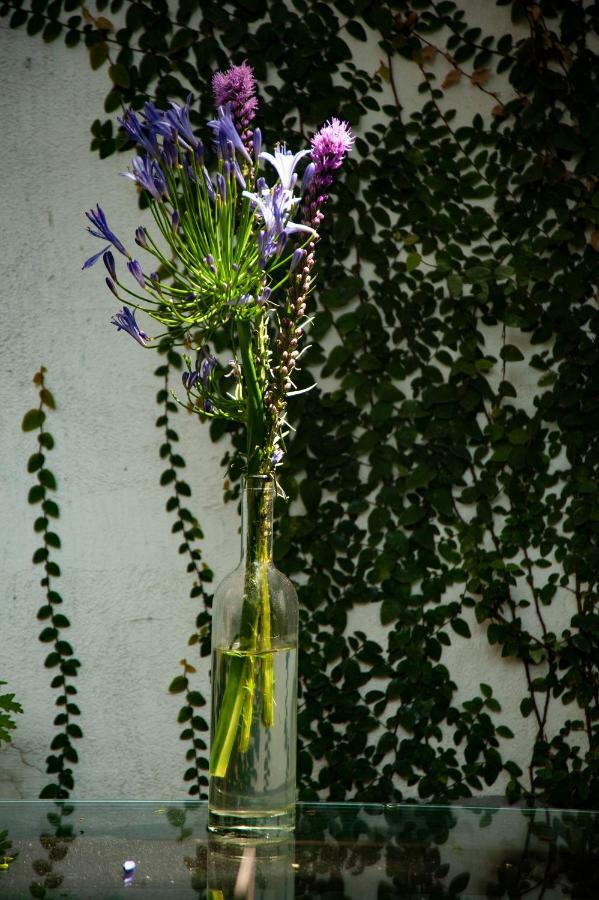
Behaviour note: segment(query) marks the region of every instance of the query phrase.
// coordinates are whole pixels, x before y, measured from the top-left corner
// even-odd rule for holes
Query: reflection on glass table
[[[206,804],[59,802],[0,802],[0,899],[29,898],[118,898],[142,889],[144,898],[201,898],[205,900],[312,900],[389,900],[393,898],[530,898],[534,900],[599,900],[599,817],[598,813],[539,809],[343,804],[299,804],[296,835],[282,842],[225,842],[208,835]]]

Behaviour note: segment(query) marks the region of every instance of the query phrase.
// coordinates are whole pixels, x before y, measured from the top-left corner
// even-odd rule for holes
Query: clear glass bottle
[[[207,900],[238,900],[251,897],[255,900],[292,900],[295,896],[294,839],[288,835],[285,840],[271,843],[260,840],[253,841],[245,840],[241,842],[225,841],[213,838],[209,840],[207,863]]]
[[[272,565],[274,482],[270,476],[248,476],[243,486],[241,559],[239,566],[221,582],[214,596],[212,623],[212,692],[209,806],[209,830],[222,836],[276,839],[294,828],[295,819],[296,786],[297,678],[298,613],[297,595],[290,581]]]

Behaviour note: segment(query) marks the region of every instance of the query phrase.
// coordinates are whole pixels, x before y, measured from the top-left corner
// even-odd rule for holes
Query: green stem
[[[246,563],[244,595],[239,638],[240,650],[249,654],[271,650],[271,619],[267,569],[270,559],[270,537],[268,530],[271,498],[261,493],[248,490]],[[237,734],[239,734],[239,752],[248,750],[250,736],[256,686],[255,662],[252,656],[232,658],[225,690],[215,729],[210,761],[210,774],[222,778],[226,774]],[[266,422],[261,386],[255,362],[251,322],[239,321],[237,327],[247,406],[247,455],[249,476],[259,474],[265,450]],[[262,674],[262,722],[267,728],[272,725],[274,717],[274,675],[271,654],[267,652],[261,658]]]
[[[264,448],[265,426],[265,419],[262,392],[255,365],[252,341],[252,324],[248,321],[239,320],[237,327],[243,375],[247,398],[247,469],[248,475],[259,474],[261,461],[261,452]]]

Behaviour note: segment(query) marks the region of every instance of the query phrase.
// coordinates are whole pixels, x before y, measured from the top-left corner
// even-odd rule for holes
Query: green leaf
[[[454,274],[449,274],[447,277],[447,281],[448,289],[451,295],[456,298],[462,296],[463,290],[463,281],[458,275]]]
[[[40,409],[31,409],[24,415],[21,427],[24,432],[29,432],[40,428],[45,420],[46,416],[45,412]]]
[[[108,73],[110,78],[115,85],[122,88],[127,89],[130,87],[130,77],[126,68],[121,64],[114,64],[109,66]]]
[[[472,637],[469,625],[464,619],[460,618],[453,618],[450,620],[450,624],[454,632],[455,632],[462,637],[467,638]]]
[[[413,252],[407,255],[406,262],[406,270],[408,273],[413,271],[421,264],[422,258],[420,254],[415,252]]]
[[[500,349],[500,356],[502,360],[510,362],[515,362],[524,360],[524,355],[515,345],[507,344]]]
[[[109,54],[109,48],[107,42],[99,42],[92,45],[89,49],[90,64],[92,69],[94,71],[100,68],[108,58]]]
[[[171,683],[168,689],[170,693],[180,693],[187,690],[188,684],[188,679],[183,676],[176,676]]]
[[[56,486],[57,487],[55,478],[52,472],[46,469],[42,469],[38,474],[38,479],[41,484],[45,487],[49,489],[56,490]]]
[[[382,625],[388,625],[400,617],[401,611],[401,603],[398,597],[390,597],[384,599],[381,605],[380,617]]]

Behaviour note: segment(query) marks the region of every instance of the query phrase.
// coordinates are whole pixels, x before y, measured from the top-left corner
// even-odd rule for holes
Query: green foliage
[[[41,790],[40,798],[66,799],[75,785],[71,765],[77,763],[78,755],[73,742],[84,735],[75,720],[81,713],[74,699],[78,691],[73,683],[81,664],[75,657],[71,643],[64,638],[63,631],[70,627],[70,621],[62,611],[63,598],[54,586],[61,573],[60,566],[52,559],[53,551],[61,547],[60,538],[54,529],[60,514],[59,506],[51,496],[57,489],[55,476],[46,466],[46,456],[54,447],[54,437],[45,429],[46,411],[55,409],[54,397],[45,384],[46,369],[42,366],[32,380],[38,389],[39,406],[28,411],[23,418],[22,427],[24,432],[37,431],[37,451],[29,457],[27,471],[35,475],[35,484],[30,488],[28,496],[29,504],[40,507],[33,529],[39,535],[41,543],[33,554],[32,563],[44,567],[40,584],[44,593],[44,602],[38,611],[37,620],[44,624],[38,638],[42,643],[52,645],[44,663],[46,668],[56,670],[50,686],[58,691],[55,704],[59,708],[53,724],[60,730],[54,735],[50,745],[51,752],[46,761],[46,772],[55,778]]]
[[[11,739],[9,732],[16,728],[16,723],[12,715],[22,714],[23,710],[20,704],[16,701],[14,693],[0,694],[0,745],[3,741],[8,743]],[[7,682],[0,680],[0,687],[7,684]]]
[[[166,341],[159,350],[166,358],[154,373],[161,382],[161,388],[156,395],[156,401],[161,410],[155,424],[165,435],[159,451],[166,466],[161,475],[160,484],[169,487],[172,493],[166,504],[166,511],[175,517],[171,531],[182,538],[177,551],[187,560],[187,572],[194,578],[189,597],[196,602],[201,600],[202,608],[196,615],[194,630],[188,640],[188,647],[198,646],[202,658],[210,654],[210,616],[211,596],[205,588],[213,579],[212,571],[203,560],[199,543],[203,538],[203,533],[195,517],[182,500],[192,498],[191,486],[182,478],[181,470],[185,468],[184,458],[176,452],[179,436],[172,423],[172,417],[179,412],[179,406],[170,396],[169,374],[181,372],[183,363],[180,354]],[[204,719],[195,713],[195,708],[205,705],[205,698],[197,691],[191,689],[188,677],[197,671],[183,658],[180,662],[184,674],[175,677],[168,688],[171,694],[185,693],[184,704],[178,713],[178,722],[183,725],[180,738],[189,745],[185,755],[187,766],[183,780],[189,784],[188,793],[201,799],[206,799],[208,762],[205,735],[207,725]]]
[[[305,385],[325,374],[333,387],[298,399],[294,408],[296,432],[281,483],[294,503],[290,514],[279,517],[278,564],[301,583],[302,629],[299,772],[303,798],[401,800],[405,784],[424,799],[457,800],[508,776],[508,797],[533,796],[549,804],[596,807],[599,796],[598,553],[598,356],[599,194],[597,185],[598,61],[591,38],[597,27],[596,4],[514,1],[504,34],[470,27],[459,3],[448,0],[336,2],[182,0],[170,8],[156,0],[126,6],[125,27],[114,32],[97,20],[61,25],[96,50],[91,63],[125,67],[129,80],[113,77],[105,112],[150,94],[161,101],[196,91],[198,121],[211,109],[209,78],[215,68],[247,57],[263,84],[274,70],[279,78],[263,100],[266,140],[282,130],[291,147],[333,107],[359,132],[352,161],[322,230],[330,252],[319,274],[318,315]],[[509,734],[488,684],[468,702],[457,702],[455,674],[446,665],[448,646],[457,645],[461,656],[485,636],[496,652],[521,670],[527,688],[519,708],[535,729],[526,775],[505,754]],[[40,2],[30,14],[18,2],[0,7],[10,24],[51,39],[70,1]],[[378,42],[383,60],[374,74],[353,62],[351,42],[365,35]],[[459,82],[480,101],[481,112],[458,125],[451,87]],[[103,157],[123,147],[123,138],[98,119],[92,126],[93,148]],[[403,108],[397,61],[418,85],[419,105],[410,115]],[[350,624],[355,615],[379,619],[386,629],[386,647]]]
[[[76,838],[73,825],[68,820],[75,810],[73,805],[59,801],[52,805],[51,811],[47,813],[46,818],[49,827],[43,828],[39,839],[41,847],[47,858],[38,857],[32,861],[32,867],[35,877],[29,887],[30,897],[41,899],[58,896],[54,892],[62,885],[64,877],[58,870],[68,854],[69,847]]]

